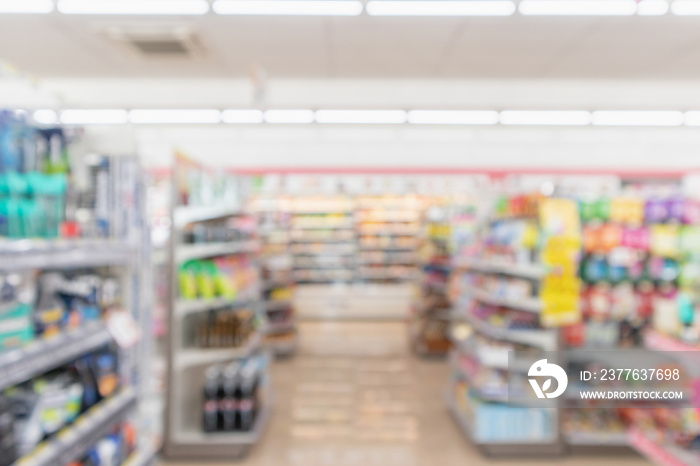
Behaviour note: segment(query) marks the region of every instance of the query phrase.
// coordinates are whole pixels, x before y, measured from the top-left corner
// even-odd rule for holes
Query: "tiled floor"
[[[273,383],[277,395],[273,419],[262,441],[241,466],[475,466],[491,464],[506,466],[522,464],[562,464],[572,466],[627,466],[648,464],[636,455],[610,456],[577,456],[547,460],[537,459],[533,460],[515,459],[494,461],[483,458],[464,438],[448,414],[442,395],[448,376],[448,368],[444,362],[419,360],[409,354],[405,325],[396,323],[306,323],[301,326],[301,347],[297,357],[274,364]],[[202,463],[163,463],[163,465],[187,464],[194,466]]]

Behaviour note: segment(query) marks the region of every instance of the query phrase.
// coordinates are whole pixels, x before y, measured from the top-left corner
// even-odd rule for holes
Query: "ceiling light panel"
[[[368,14],[372,16],[511,16],[516,10],[515,2],[508,0],[449,0],[445,1],[439,0],[370,0],[366,7]]]
[[[312,110],[302,109],[281,109],[279,110],[269,110],[264,113],[265,122],[275,124],[304,124],[313,123],[314,119],[314,113]]]
[[[499,114],[495,111],[470,111],[448,110],[416,110],[408,112],[408,123],[415,124],[452,125],[496,125],[499,121]]]
[[[194,110],[187,110],[145,109],[139,109],[130,111],[128,116],[129,122],[137,124],[216,124],[221,122],[221,112],[218,110],[200,109]]]
[[[232,109],[230,110],[226,110],[222,112],[222,122],[230,124],[253,124],[262,123],[264,120],[263,112],[259,110],[249,109]]]
[[[643,0],[638,3],[637,14],[641,16],[659,16],[667,14],[669,10],[669,6],[668,1],[664,0]]]
[[[212,7],[215,13],[222,15],[267,15],[290,16],[359,16],[364,8],[362,2],[354,0],[217,0]]]
[[[53,0],[0,0],[0,13],[40,14],[46,14],[52,12],[54,9],[54,4]]]
[[[586,111],[504,111],[500,113],[500,123],[504,125],[538,125],[561,126],[583,126],[591,124],[591,113]]]
[[[597,111],[593,113],[593,124],[600,126],[681,126],[684,122],[684,116],[682,112],[678,111]]]
[[[700,1],[694,0],[675,0],[671,5],[671,10],[675,15],[684,16],[691,16],[700,15]]]
[[[541,15],[564,16],[568,15],[579,16],[625,16],[634,15],[637,11],[637,2],[634,0],[522,0],[519,5],[519,12],[524,15]]]
[[[33,112],[32,117],[37,123],[46,125],[57,124],[58,122],[58,118],[57,113],[53,110],[45,109],[41,109]]]
[[[61,13],[68,14],[101,15],[203,15],[209,12],[209,3],[205,0],[58,0],[58,9]]]
[[[60,115],[60,119],[61,123],[71,125],[107,124],[124,124],[128,122],[128,113],[126,110],[116,109],[77,109],[73,110],[64,110]]]
[[[401,124],[406,122],[407,118],[407,113],[402,110],[318,110],[315,114],[315,122],[325,124]]]

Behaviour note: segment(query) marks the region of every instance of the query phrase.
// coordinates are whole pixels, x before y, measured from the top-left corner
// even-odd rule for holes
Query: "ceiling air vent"
[[[140,24],[136,26],[118,26],[112,25],[105,29],[107,37],[134,52],[146,58],[178,59],[199,57],[203,55],[205,50],[201,40],[194,30],[188,26],[158,25],[148,25]]]

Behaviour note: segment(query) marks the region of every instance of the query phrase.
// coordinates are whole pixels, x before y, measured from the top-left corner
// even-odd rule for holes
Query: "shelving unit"
[[[43,443],[31,454],[19,459],[16,464],[20,466],[45,466],[64,465],[81,458],[102,438],[109,434],[115,426],[125,418],[136,405],[137,399],[134,390],[127,389],[99,403],[82,415],[78,421],[58,433],[54,438]]]
[[[538,296],[546,269],[538,263],[507,262],[496,257],[487,256],[491,250],[506,251],[507,247],[494,240],[494,223],[485,218],[477,236],[470,235],[470,244],[457,246],[457,256],[452,259],[452,277],[449,289],[453,306],[451,334],[454,344],[449,360],[452,373],[448,395],[448,407],[466,435],[475,445],[488,455],[503,456],[516,454],[541,455],[558,455],[564,451],[565,445],[561,430],[561,421],[558,410],[508,405],[509,398],[514,392],[505,375],[511,372],[527,374],[532,361],[509,361],[509,351],[516,349],[521,345],[541,351],[556,351],[560,349],[558,330],[540,327],[543,305]],[[501,281],[515,279],[521,294],[516,298],[509,289]],[[527,255],[537,261],[542,253],[535,248]],[[509,429],[494,430],[499,422],[509,425]],[[458,251],[478,252],[479,256],[470,256]],[[500,218],[499,222],[509,222],[509,218]],[[483,242],[488,247],[476,247]],[[515,221],[523,221],[519,216]],[[527,296],[526,289],[532,294]],[[511,321],[516,323],[512,328]]]
[[[113,340],[103,323],[94,323],[82,328],[67,332],[55,337],[37,340],[24,347],[0,353],[0,390],[16,385],[75,360],[79,357],[111,344]]]
[[[119,305],[144,333],[150,332],[151,326],[149,278],[146,269],[150,238],[146,228],[143,179],[137,158],[132,157],[106,157],[115,172],[108,188],[110,196],[120,212],[129,212],[123,218],[115,214],[108,232],[103,232],[105,238],[45,239],[0,239],[0,272],[25,274],[43,271],[59,271],[91,269],[106,270],[119,281]],[[150,344],[142,338],[133,345],[117,350],[120,389],[83,413],[73,422],[16,461],[15,465],[30,466],[48,466],[63,465],[80,459],[119,424],[128,419],[132,421],[142,439],[148,435],[143,429],[136,409],[149,372]],[[0,391],[29,381],[105,348],[118,348],[118,341],[111,335],[107,321],[100,320],[83,323],[80,327],[62,330],[59,334],[48,337],[40,337],[18,348],[0,351]],[[124,192],[128,187],[130,196],[119,198]],[[125,178],[117,179],[117,171]]]
[[[265,319],[261,295],[263,287],[258,260],[261,244],[255,237],[258,231],[238,230],[234,235],[243,239],[226,242],[186,244],[185,231],[200,231],[220,225],[238,229],[238,225],[251,226],[249,214],[238,206],[223,206],[219,208],[192,208],[175,204],[172,215],[176,220],[171,234],[170,251],[171,281],[168,346],[168,376],[164,452],[168,458],[227,458],[244,456],[259,438],[261,431],[255,437],[249,432],[204,433],[202,424],[203,418],[204,374],[208,367],[237,360],[243,361],[254,357],[267,360],[262,347],[264,331],[259,324]],[[229,292],[222,296],[202,298],[202,289],[197,290],[198,296],[184,295],[179,275],[193,260],[208,259],[222,260],[230,257],[239,258],[234,265],[224,266],[227,271],[226,280],[236,280],[241,288],[233,294]],[[245,310],[253,313],[256,327],[237,346],[223,347],[199,347],[202,341],[209,345],[207,338],[198,343],[192,331],[192,322],[209,322],[202,315],[212,316],[221,309],[231,315],[238,315]],[[268,396],[269,374],[265,363],[261,377],[265,394],[260,401],[265,412],[269,412],[271,400]],[[178,159],[174,171],[176,175],[187,168]],[[180,199],[174,182],[173,199]],[[234,332],[229,325],[223,332]],[[233,344],[232,338],[225,344]]]
[[[361,282],[395,283],[415,279],[416,269],[420,218],[422,201],[414,196],[393,196],[359,196],[356,201],[355,226],[357,232],[358,250],[357,260],[358,266],[357,278]]]
[[[350,198],[342,197],[300,197],[291,204],[290,232],[293,274],[293,280],[298,283],[308,284],[321,283],[350,282],[355,278],[356,262],[351,250],[357,242],[353,224],[354,201]]]
[[[256,212],[262,241],[261,265],[262,263],[264,310],[266,317],[265,344],[277,357],[289,357],[295,353],[298,342],[298,335],[296,325],[297,316],[294,306],[294,294],[295,284],[293,271],[294,257],[291,247],[291,237],[290,230],[292,218],[290,211],[290,201],[283,199],[259,197],[250,202],[251,209]]]

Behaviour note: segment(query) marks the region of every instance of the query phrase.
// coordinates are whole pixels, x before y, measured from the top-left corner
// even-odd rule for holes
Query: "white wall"
[[[167,166],[174,150],[178,149],[208,164],[229,167],[371,167],[478,168],[569,168],[645,170],[700,170],[700,129],[688,128],[659,129],[630,129],[589,127],[572,129],[492,127],[487,128],[419,127],[414,126],[366,127],[306,125],[299,127],[282,127],[266,125],[245,128],[228,126],[171,128],[149,128],[139,127],[135,129],[135,144],[145,163],[152,166]]]

